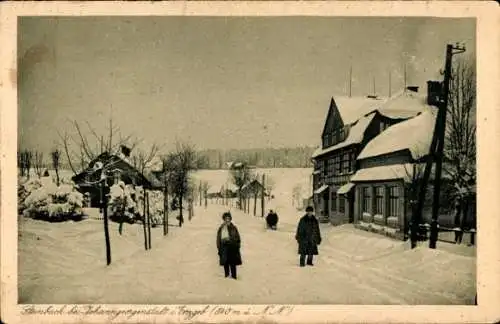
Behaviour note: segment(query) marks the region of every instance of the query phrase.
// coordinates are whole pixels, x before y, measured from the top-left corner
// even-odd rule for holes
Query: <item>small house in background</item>
[[[128,162],[123,158],[118,155],[111,154],[107,152],[104,152],[90,162],[88,167],[80,173],[72,177],[73,182],[77,185],[78,191],[84,194],[87,193],[90,199],[90,207],[99,207],[100,199],[100,189],[98,183],[97,183],[101,177],[102,170],[95,167],[98,162],[105,166],[109,166],[108,179],[107,184],[110,186],[119,182],[122,181],[126,184],[130,184],[136,186],[142,186],[147,189],[152,189],[153,187],[151,182],[142,174]]]
[[[250,182],[242,187],[242,195],[245,197],[253,197],[256,193],[260,196],[261,192],[264,191],[264,196],[268,196],[266,192],[264,186],[257,180],[255,179]]]
[[[313,198],[316,212],[321,222],[330,222],[335,225],[354,222],[354,213],[355,199],[353,190],[354,184],[349,181],[358,168],[356,159],[365,146],[374,138],[389,127],[413,117],[420,113],[424,107],[421,96],[416,87],[409,87],[400,93],[392,97],[384,99],[373,96],[352,98],[348,97],[332,98],[321,136],[322,144],[313,154],[314,167],[313,176]]]

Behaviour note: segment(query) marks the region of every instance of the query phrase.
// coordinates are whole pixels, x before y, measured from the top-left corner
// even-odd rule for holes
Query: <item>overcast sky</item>
[[[189,140],[199,148],[290,147],[301,145],[317,145],[331,96],[348,94],[349,66],[353,67],[352,95],[372,94],[374,77],[376,93],[384,96],[388,94],[389,71],[391,75],[393,93],[403,88],[403,66],[407,64],[407,84],[423,86],[428,79],[440,79],[439,70],[443,67],[446,43],[465,42],[469,56],[475,52],[475,23],[473,19],[391,18],[276,17],[271,18],[217,17],[85,17],[51,18],[34,17],[20,19],[18,36],[19,74],[19,138],[21,146],[48,151],[58,142],[57,132],[72,131],[68,120],[89,121],[99,132],[104,131],[110,113],[124,134],[132,134],[143,139],[145,146],[154,142],[168,146],[177,138]]]

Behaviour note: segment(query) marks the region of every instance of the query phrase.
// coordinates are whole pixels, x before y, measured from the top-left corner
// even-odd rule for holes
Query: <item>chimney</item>
[[[407,85],[406,90],[413,92],[418,92],[419,88],[418,86],[408,86]]]
[[[429,105],[438,106],[441,100],[442,84],[440,81],[427,81],[427,104]]]
[[[131,149],[124,145],[121,145],[121,152],[124,156],[128,158],[129,156],[130,158]]]

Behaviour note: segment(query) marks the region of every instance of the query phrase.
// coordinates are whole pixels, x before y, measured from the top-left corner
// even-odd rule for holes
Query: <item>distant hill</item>
[[[214,149],[202,150],[198,151],[201,159],[199,169],[222,169],[226,168],[225,163],[231,161],[243,161],[260,168],[307,168],[312,167],[311,157],[315,149],[315,147],[307,147],[287,148],[271,148],[249,149],[232,149],[226,150]]]

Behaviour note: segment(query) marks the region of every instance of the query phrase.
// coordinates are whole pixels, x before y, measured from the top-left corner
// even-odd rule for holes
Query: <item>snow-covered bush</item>
[[[157,225],[163,224],[164,202],[164,196],[162,192],[158,191],[148,191],[149,201],[149,211],[152,225],[156,226]]]
[[[21,213],[24,211],[26,207],[25,202],[26,198],[34,191],[39,188],[42,187],[42,183],[40,179],[38,178],[33,178],[29,180],[27,180],[19,179],[18,184],[19,182],[18,189],[18,212]]]
[[[83,195],[76,191],[74,184],[62,184],[58,187],[49,177],[42,181],[29,184],[25,186],[26,190],[33,189],[23,202],[23,216],[52,221],[62,221],[71,219],[78,220],[82,218]]]
[[[111,220],[115,221],[132,223],[134,221],[137,210],[137,205],[132,196],[133,191],[133,187],[125,185],[121,180],[119,183],[114,185],[110,187],[110,201],[109,199],[110,216],[109,214]]]

